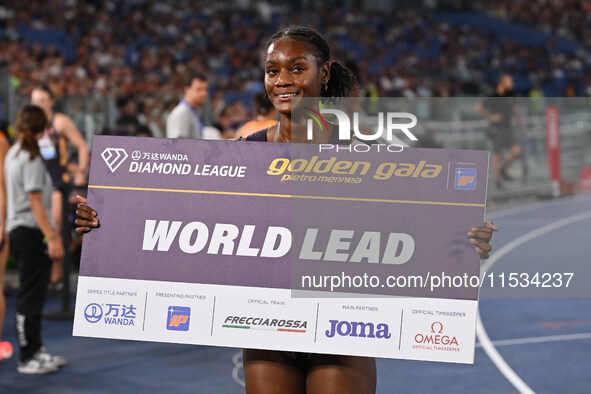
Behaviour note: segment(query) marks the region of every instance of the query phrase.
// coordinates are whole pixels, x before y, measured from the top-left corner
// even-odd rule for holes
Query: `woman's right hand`
[[[52,261],[60,261],[64,259],[65,254],[61,237],[57,235],[49,239],[47,243],[48,247],[48,251],[49,257]]]
[[[93,228],[99,227],[99,222],[96,211],[90,207],[86,203],[87,199],[79,195],[76,195],[76,202],[78,203],[76,213],[77,218],[75,221],[76,227],[75,231],[81,235],[89,231]]]

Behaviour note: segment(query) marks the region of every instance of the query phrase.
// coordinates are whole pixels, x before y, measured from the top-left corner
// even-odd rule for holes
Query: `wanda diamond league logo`
[[[125,161],[128,156],[127,152],[122,148],[105,148],[101,154],[101,156],[113,174],[121,164]]]

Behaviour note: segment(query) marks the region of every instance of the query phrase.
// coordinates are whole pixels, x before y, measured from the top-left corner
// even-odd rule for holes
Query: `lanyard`
[[[189,103],[184,100],[183,99],[181,103],[191,110],[190,111],[193,113],[193,114],[197,120],[199,127],[200,131],[203,127],[203,126],[198,114],[195,108],[192,107]]]

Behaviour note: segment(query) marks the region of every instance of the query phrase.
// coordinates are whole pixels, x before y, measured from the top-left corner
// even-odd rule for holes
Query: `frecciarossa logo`
[[[227,316],[222,327],[225,328],[250,329],[259,330],[292,332],[305,333],[307,329],[307,321],[303,320],[296,320],[272,318],[260,317],[238,316]]]
[[[330,338],[336,336],[334,335],[367,338],[380,338],[387,339],[391,338],[391,334],[389,331],[389,326],[384,323],[379,323],[375,324],[370,322],[362,322],[331,320],[329,320],[330,328],[325,331],[325,335]]]

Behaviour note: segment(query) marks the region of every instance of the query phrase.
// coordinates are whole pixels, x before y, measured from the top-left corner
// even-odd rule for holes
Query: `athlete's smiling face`
[[[265,89],[274,107],[282,114],[289,114],[292,108],[292,102],[302,97],[320,97],[323,85],[327,83],[329,75],[328,63],[318,66],[313,45],[302,41],[286,38],[277,41],[270,45],[267,51],[265,66]]]

